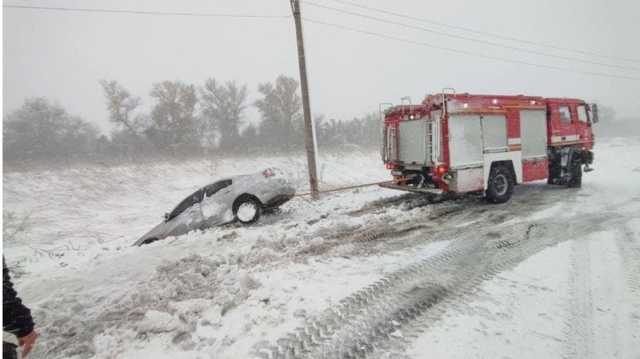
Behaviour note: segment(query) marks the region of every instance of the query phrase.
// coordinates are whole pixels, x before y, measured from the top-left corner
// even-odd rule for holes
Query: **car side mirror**
[[[591,113],[592,117],[591,119],[594,124],[599,122],[598,111],[598,107],[596,103],[590,105]]]
[[[163,217],[166,222],[169,218],[169,213],[165,213]]]

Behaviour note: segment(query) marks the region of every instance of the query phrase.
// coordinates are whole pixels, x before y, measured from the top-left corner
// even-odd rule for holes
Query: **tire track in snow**
[[[632,348],[640,348],[640,239],[630,227],[630,223],[628,221],[623,228],[623,237],[616,241],[623,264],[625,272],[625,277],[627,288],[627,295],[630,299],[628,322],[630,327],[629,336],[630,343]]]
[[[628,222],[623,229],[623,238],[622,238],[616,242],[618,244],[622,258],[625,264],[626,274],[626,280],[630,291],[635,294],[635,298],[640,298],[640,239],[635,235],[633,230],[630,227]],[[640,303],[635,301],[636,307],[640,307]],[[638,318],[640,322],[640,312]]]
[[[591,266],[576,274],[598,279],[595,288],[593,282],[587,284],[591,300],[590,311],[581,313],[572,307],[572,320],[591,325],[591,331],[586,333],[593,335],[581,351],[575,342],[572,350],[566,357],[597,357],[608,356],[640,358],[640,239],[632,227],[633,222],[638,220],[634,210],[626,207],[633,206],[635,197],[624,204],[606,205],[603,209],[616,213],[622,223],[607,228],[611,235],[610,239],[596,239],[580,243],[588,251],[589,257],[581,261]],[[581,340],[581,333],[572,333],[566,341]],[[590,288],[598,291],[599,297],[595,297]],[[573,302],[587,301],[574,297]],[[589,353],[585,353],[587,345],[591,345]],[[589,320],[583,317],[588,314]],[[575,252],[573,257],[579,258]],[[597,338],[598,344],[593,346]],[[578,249],[579,253],[585,249]],[[588,250],[590,243],[592,248]]]
[[[357,210],[346,214],[354,216],[360,216],[376,210],[387,210],[391,208],[400,208],[407,211],[407,216],[393,218],[393,223],[389,224],[389,218],[376,218],[363,229],[349,229],[332,233],[323,234],[324,240],[320,243],[305,245],[295,250],[294,260],[305,260],[308,256],[331,255],[332,250],[336,255],[367,255],[404,249],[423,244],[427,240],[438,240],[442,238],[455,238],[466,231],[469,225],[483,221],[492,225],[499,225],[506,220],[516,217],[522,212],[542,209],[554,203],[552,199],[547,199],[539,195],[547,187],[533,186],[523,189],[516,200],[508,206],[487,206],[484,200],[472,195],[448,201],[434,203],[424,197],[412,193],[373,201]],[[420,231],[426,234],[418,239],[410,234]],[[452,223],[454,217],[456,222]]]
[[[531,230],[530,223],[520,224],[505,227],[510,246],[499,246],[498,240],[485,234],[484,238],[478,238],[478,232],[469,231],[466,236],[456,239],[442,253],[394,273],[340,301],[337,306],[329,309],[288,335],[276,341],[276,345],[256,349],[256,355],[263,358],[362,358],[374,352],[400,351],[406,344],[408,340],[445,311],[455,307],[456,303],[471,295],[479,284],[506,269],[519,263],[535,253],[565,240],[568,234],[585,235],[599,227],[602,222],[613,215],[600,214],[579,225],[564,223],[536,223],[535,230]],[[551,233],[562,233],[562,237],[552,236]],[[415,320],[424,316],[427,320]],[[527,229],[531,238],[526,238]],[[404,330],[410,335],[401,335]]]
[[[621,222],[587,239],[572,242],[574,249],[571,256],[572,270],[570,280],[570,298],[568,311],[570,315],[567,321],[567,335],[565,343],[565,358],[594,358],[609,357],[634,358],[639,356],[640,341],[637,334],[639,330],[637,312],[639,297],[634,288],[638,279],[637,274],[639,258],[628,241],[630,238],[626,226],[627,217]]]
[[[361,216],[373,212],[395,206],[409,206],[411,209],[432,204],[433,203],[423,196],[413,193],[408,193],[400,195],[373,201],[363,206],[362,208],[348,212],[347,214],[351,216]]]
[[[364,255],[399,250],[421,244],[428,240],[438,240],[435,235],[435,227],[442,234],[439,224],[445,221],[450,221],[453,216],[461,215],[465,218],[486,211],[481,205],[470,209],[461,203],[444,203],[435,204],[427,209],[425,213],[421,212],[412,214],[395,222],[393,225],[389,225],[388,221],[383,219],[371,224],[365,228],[356,231],[348,230],[335,233],[329,236],[320,243],[304,246],[296,251],[295,258],[304,259],[311,255],[315,256],[325,254],[337,249],[341,255]],[[465,228],[453,228],[446,231],[447,236],[454,237]],[[420,231],[433,234],[426,238],[421,238],[417,240],[411,240],[417,237],[411,235]],[[469,211],[464,211],[465,207]]]
[[[572,242],[571,263],[571,268],[569,282],[569,316],[565,324],[565,354],[567,358],[591,358],[593,354],[593,350],[592,345],[594,336],[593,319],[593,310],[591,286],[590,259],[589,244],[588,239],[577,239]]]

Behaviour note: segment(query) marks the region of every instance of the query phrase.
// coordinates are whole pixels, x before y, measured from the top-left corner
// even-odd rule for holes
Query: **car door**
[[[230,222],[233,218],[232,208],[233,202],[233,180],[229,179],[225,179],[214,183],[204,188],[204,198],[201,205],[202,216],[206,226],[211,226]]]
[[[167,222],[170,224],[170,229],[168,235],[178,235],[183,234],[191,230],[199,228],[203,224],[203,219],[201,205],[204,193],[204,189],[200,189],[186,198],[169,214]]]

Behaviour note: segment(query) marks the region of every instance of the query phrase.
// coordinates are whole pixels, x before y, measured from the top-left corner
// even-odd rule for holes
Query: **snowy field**
[[[640,138],[603,140],[595,149],[595,171],[584,175],[582,189],[566,189],[541,182],[517,187],[510,203],[491,206],[473,197],[431,205],[421,196],[374,187],[324,195],[316,204],[301,196],[284,205],[280,212],[262,217],[258,224],[247,227],[230,225],[133,248],[131,244],[142,234],[161,221],[162,215],[193,190],[218,178],[278,166],[287,172],[301,192],[306,190],[305,158],[278,158],[62,169],[61,170],[4,173],[4,251],[23,299],[32,309],[41,335],[33,358],[428,358],[640,358]],[[320,156],[321,183],[324,189],[388,179],[376,152]]]

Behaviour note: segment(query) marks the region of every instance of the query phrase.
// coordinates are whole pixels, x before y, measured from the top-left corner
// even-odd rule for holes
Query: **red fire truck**
[[[389,107],[384,113],[382,160],[393,176],[393,181],[382,186],[390,188],[425,193],[435,196],[441,196],[453,193],[479,192],[483,194],[490,203],[501,203],[509,200],[516,184],[547,179],[547,183],[580,188],[583,169],[588,172],[593,161],[592,149],[594,144],[592,125],[598,121],[597,106],[578,99],[533,97],[521,95],[511,96],[460,94],[444,89],[442,93],[427,96],[420,105],[405,104]]]

